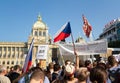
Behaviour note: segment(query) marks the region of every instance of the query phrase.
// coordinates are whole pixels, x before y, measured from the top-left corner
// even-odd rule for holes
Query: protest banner
[[[107,52],[107,41],[105,40],[96,40],[98,41],[94,41],[86,43],[81,43],[83,44],[79,43],[75,43],[76,51],[78,55],[91,55],[98,54],[102,54]],[[69,44],[59,44],[59,48],[61,56],[62,55],[66,55],[71,56],[69,55],[74,55],[74,51],[73,46],[70,42]]]

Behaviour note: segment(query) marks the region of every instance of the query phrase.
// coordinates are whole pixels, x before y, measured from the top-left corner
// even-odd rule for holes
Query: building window
[[[7,69],[9,69],[9,66],[7,66]]]
[[[2,47],[0,47],[0,51],[2,51]]]
[[[6,51],[6,47],[4,47],[4,51]]]
[[[19,51],[19,48],[17,46],[16,51]]]
[[[13,46],[12,51],[15,51],[15,47],[14,48]]]
[[[39,31],[39,36],[41,36],[41,31]]]
[[[14,65],[14,61],[12,61],[11,64]]]
[[[20,57],[23,58],[23,54],[21,54]]]
[[[2,64],[3,64],[4,66],[5,62],[4,60]]]
[[[17,52],[15,56],[17,59],[19,56]]]
[[[11,51],[11,49],[12,48],[8,47],[8,51]]]
[[[11,62],[7,61],[7,65],[11,64],[9,63]]]
[[[6,53],[4,53],[3,58],[6,58]]]
[[[17,62],[16,60],[16,64],[19,64],[18,60]]]
[[[37,31],[35,31],[34,36],[37,36],[38,32],[37,34]]]
[[[8,55],[8,58],[10,58],[10,52]]]
[[[43,36],[46,36],[46,32],[43,32]]]
[[[24,48],[24,54],[27,54],[28,50],[27,48]]]
[[[21,61],[20,64],[23,65],[23,61]]]
[[[0,52],[0,57],[1,59],[2,55]]]
[[[21,48],[18,49],[22,52],[23,50],[22,46]]]
[[[18,57],[19,59],[20,55],[19,53],[17,57]]]
[[[15,54],[12,54],[12,58],[16,57],[15,56]]]

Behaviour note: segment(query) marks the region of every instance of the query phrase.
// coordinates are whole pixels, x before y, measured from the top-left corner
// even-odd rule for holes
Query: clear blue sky
[[[0,41],[15,42],[26,42],[31,32],[34,22],[36,22],[39,12],[42,17],[43,22],[45,22],[49,28],[49,34],[53,37],[54,35],[62,26],[64,24],[68,21],[70,21],[73,34],[75,40],[78,36],[81,36],[86,39],[86,38],[83,33],[82,27],[83,25],[82,18],[82,14],[84,14],[88,20],[91,25],[93,29],[93,34],[96,40],[102,32],[105,25],[106,24],[112,20],[120,17],[120,0],[1,0],[0,3]]]

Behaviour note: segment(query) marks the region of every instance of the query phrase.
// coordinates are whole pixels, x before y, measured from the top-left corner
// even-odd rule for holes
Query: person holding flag
[[[34,41],[34,38],[33,38],[31,43],[30,46],[28,53],[26,57],[25,61],[22,72],[24,73],[27,72],[32,65],[32,53]]]
[[[82,15],[83,21],[83,30],[87,38],[91,37],[90,36],[90,34],[92,30],[92,28],[88,21],[84,15]]]
[[[59,42],[57,41],[63,40],[71,35],[73,46],[74,51],[74,55],[76,55],[76,68],[78,68],[79,64],[79,58],[76,52],[74,41],[74,38],[73,38],[71,29],[70,22],[69,22],[64,25],[62,27],[57,33],[54,38],[54,42]]]

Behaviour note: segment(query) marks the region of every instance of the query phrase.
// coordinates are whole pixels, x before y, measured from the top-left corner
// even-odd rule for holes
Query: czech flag
[[[87,37],[88,39],[92,30],[92,28],[88,21],[85,17],[86,16],[82,15],[83,19],[83,30],[85,34]]]
[[[69,22],[64,25],[62,27],[57,33],[54,38],[54,42],[61,41],[59,40],[63,40],[68,37],[69,37],[71,33],[71,29],[70,22]]]
[[[32,65],[32,52],[33,48],[34,38],[33,38],[31,43],[30,46],[28,53],[26,57],[23,69],[24,74],[26,72],[27,72]]]

